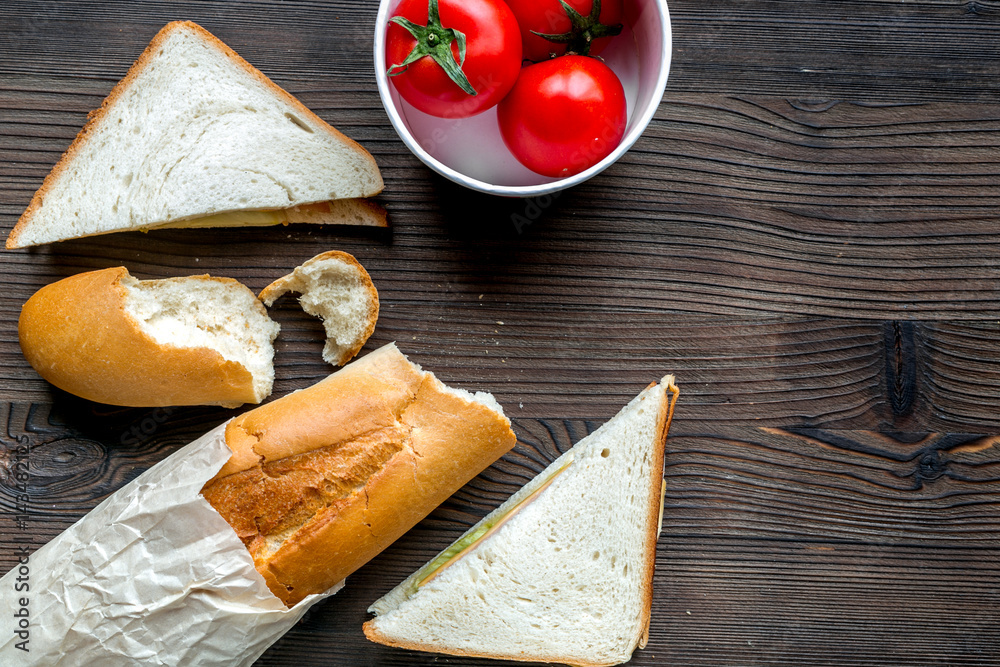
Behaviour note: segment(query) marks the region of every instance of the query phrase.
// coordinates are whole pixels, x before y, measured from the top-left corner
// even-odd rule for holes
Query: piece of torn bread
[[[323,360],[334,365],[344,365],[357,354],[374,331],[379,312],[378,294],[366,270],[352,255],[339,251],[329,251],[316,256],[299,266],[291,273],[275,281],[262,290],[258,298],[270,307],[279,297],[288,292],[300,293],[299,302],[305,312],[322,319],[327,338],[323,352]]]
[[[111,232],[168,227],[233,226],[295,222],[339,222],[385,226],[385,212],[362,204],[334,205],[322,214],[308,208],[311,204],[375,196],[384,185],[373,156],[355,142],[336,130],[202,27],[180,20],[162,28],[98,109],[91,113],[87,123],[43,182],[6,241],[10,249]],[[247,212],[257,213],[252,222],[245,222]]]
[[[236,280],[205,275],[144,281],[133,278],[123,266],[74,275],[44,287],[34,294],[22,308],[17,331],[24,356],[43,378],[69,393],[101,403],[135,407],[186,405],[217,405],[233,408],[245,403],[258,403],[270,394],[274,378],[272,342],[280,330],[251,291]]]

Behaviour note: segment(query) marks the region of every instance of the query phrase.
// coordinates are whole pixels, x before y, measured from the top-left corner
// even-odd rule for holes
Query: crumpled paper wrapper
[[[29,556],[29,592],[15,592],[16,567],[0,580],[0,609],[9,618],[0,625],[0,665],[78,666],[155,665],[241,666],[250,664],[299,620],[311,605],[339,591],[343,582],[321,595],[310,596],[289,610],[270,592],[241,541],[218,513],[198,494],[231,455],[224,441],[225,423],[165,459],[113,494],[69,529]],[[10,618],[23,596],[29,598],[29,653],[15,647],[23,639],[15,634]]]

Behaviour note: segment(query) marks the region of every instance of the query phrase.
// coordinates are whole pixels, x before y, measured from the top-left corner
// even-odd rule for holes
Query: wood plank
[[[735,663],[749,665],[801,664],[820,665],[996,665],[997,617],[995,610],[996,549],[814,544],[776,544],[758,540],[713,540],[678,539],[667,550],[667,562],[661,571],[662,595],[669,600],[664,615],[640,664],[730,665]],[[921,574],[933,570],[933,579]]]
[[[1000,53],[1000,10],[994,1],[938,0],[852,2],[791,2],[784,0],[745,2],[733,0],[712,3],[710,12],[696,0],[672,0],[669,4],[674,25],[675,53],[670,85],[684,91],[719,91],[741,95],[773,94],[818,99],[845,99],[869,102],[928,101],[997,101],[996,60]]]
[[[667,499],[658,556],[650,643],[629,664],[754,665],[886,665],[995,664],[995,647],[1000,639],[995,584],[1000,573],[1000,449],[997,437],[903,433],[892,437],[868,432],[731,428],[692,433],[679,418],[667,446]],[[382,595],[596,424],[578,421],[516,420],[519,448],[466,488],[357,575],[336,598],[317,608],[262,658],[260,665],[322,664],[325,659],[341,664],[432,665],[482,665],[486,662],[363,645],[359,627],[374,596]],[[303,662],[294,647],[308,644],[321,657]]]
[[[994,437],[901,434],[894,437],[872,433],[766,429],[756,433],[725,431],[711,437],[678,435],[668,444],[667,499],[660,578],[666,617],[650,647],[660,661],[679,664],[794,664],[882,665],[995,664],[999,629],[995,584],[1000,573],[1000,507],[996,495],[1000,481],[1000,440]]]
[[[536,312],[485,299],[471,306],[450,307],[383,302],[380,322],[365,351],[395,341],[407,355],[449,383],[471,390],[491,390],[512,417],[606,419],[646,384],[674,372],[685,396],[678,410],[684,419],[713,426],[742,424],[902,430],[913,429],[994,432],[1000,425],[1000,326],[997,322],[945,323],[878,322],[801,318],[730,321],[716,318],[682,318],[640,313],[610,315],[552,312],[543,318]],[[280,300],[270,313],[284,327],[276,342],[276,377],[273,399],[313,383],[335,370],[320,359],[324,335],[319,321],[303,313],[292,297]],[[13,318],[0,326],[0,373],[0,401],[52,403],[65,422],[103,420],[108,409],[56,391],[34,373],[18,349]],[[122,420],[141,419],[149,410],[122,411]],[[213,409],[178,408],[177,416]],[[214,410],[220,422],[232,411]],[[261,286],[271,278],[262,275]]]
[[[667,451],[668,503],[673,533],[685,534],[683,527],[698,526],[699,534],[726,536],[752,535],[772,539],[877,539],[884,542],[913,543],[932,535],[937,544],[983,540],[1000,543],[1000,530],[988,520],[968,520],[985,510],[990,517],[1000,509],[1000,502],[990,496],[1000,485],[1000,437],[962,434],[895,433],[791,427],[744,428],[694,421],[680,411],[687,399],[683,392]],[[14,447],[30,446],[34,518],[60,522],[87,512],[104,497],[159,460],[220,422],[220,412],[205,408],[187,412],[174,408],[147,410],[109,408],[97,419],[90,415],[57,413],[45,405],[5,403],[1,415],[5,423],[2,465],[7,479]],[[461,524],[485,513],[604,420],[544,420],[513,417],[519,447],[451,500],[463,506],[455,516],[447,503],[435,516],[450,516]],[[786,498],[789,489],[823,499],[808,507]],[[9,500],[10,486],[2,488]],[[937,525],[948,518],[948,527]]]
[[[823,664],[992,664],[1000,633],[995,586],[1000,568],[1000,437],[962,434],[902,433],[890,435],[864,431],[720,427],[711,430],[678,414],[667,446],[665,515],[658,556],[651,641],[631,664]],[[517,448],[460,491],[412,531],[349,580],[346,590],[315,609],[260,660],[260,665],[439,664],[441,657],[368,645],[359,631],[369,605],[600,423],[595,421],[516,419]],[[59,425],[43,408],[7,407],[3,462],[6,467],[12,443],[25,436],[32,442],[32,499],[29,520],[35,547],[178,445],[179,431],[194,437],[203,425],[196,418],[150,434],[140,444],[112,442],[108,434]],[[11,566],[12,532],[5,527],[0,538],[5,568]],[[10,520],[11,490],[0,486],[0,516]],[[482,661],[449,659],[448,665],[479,665]]]
[[[49,276],[90,265],[83,257],[102,257],[162,276],[204,270],[253,281],[258,257],[272,255],[276,245],[304,258],[335,246],[364,257],[368,268],[394,277],[378,284],[388,302],[468,302],[483,292],[545,313],[554,309],[653,311],[732,316],[805,315],[881,319],[995,319],[1000,316],[1000,242],[996,211],[1000,209],[1000,104],[938,104],[874,107],[843,103],[812,106],[770,98],[692,97],[663,104],[647,134],[625,158],[603,175],[563,195],[534,201],[497,200],[450,185],[420,168],[385,128],[371,124],[377,108],[338,110],[338,100],[354,99],[347,91],[303,96],[319,111],[366,143],[383,165],[387,186],[380,199],[389,209],[393,228],[389,233],[299,226],[278,229],[192,230],[118,234],[5,254],[0,280],[24,287],[3,297],[22,301]],[[63,95],[3,89],[0,104],[16,121],[0,137],[0,232],[10,229],[98,96],[84,95],[76,110],[35,116],[34,109],[57,103]],[[243,262],[218,249],[239,247]]]
[[[1000,10],[990,0],[942,0],[802,3],[785,0],[756,1],[724,0],[713,3],[710,11],[698,0],[670,0],[674,45],[671,92],[793,96],[814,99],[847,99],[872,103],[908,101],[953,100],[996,102],[996,59],[1000,53]],[[6,67],[15,71],[58,72],[68,60],[86,77],[109,77],[109,59],[121,73],[158,28],[168,21],[181,18],[199,21],[268,73],[284,80],[346,78],[373,91],[371,46],[377,3],[255,1],[240,4],[238,9],[221,0],[146,3],[140,12],[128,0],[67,4],[51,1],[7,0],[3,11],[10,27],[0,35],[0,51],[10,54]]]
[[[1000,478],[1000,436],[912,433],[894,434],[857,431],[828,431],[804,428],[767,428],[754,432],[719,429],[710,436],[677,434],[669,440],[667,460],[669,531],[678,535],[745,536],[791,541],[825,540],[907,545],[974,546],[1000,550],[998,486]]]

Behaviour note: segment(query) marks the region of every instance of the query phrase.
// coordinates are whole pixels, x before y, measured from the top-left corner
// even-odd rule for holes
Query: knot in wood
[[[932,450],[923,455],[920,460],[917,468],[916,475],[919,481],[933,481],[938,479],[945,473],[947,466],[947,462],[943,460],[940,454],[937,450]]]

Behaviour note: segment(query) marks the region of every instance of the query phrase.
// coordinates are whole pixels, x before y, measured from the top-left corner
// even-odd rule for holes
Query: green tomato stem
[[[472,96],[477,96],[477,92],[472,86],[462,69],[465,60],[467,47],[465,33],[443,26],[440,19],[438,0],[429,0],[428,13],[428,24],[424,27],[401,16],[394,17],[389,20],[406,29],[416,41],[414,47],[402,63],[391,65],[385,73],[389,76],[396,76],[406,71],[409,65],[425,57],[431,57],[463,91]],[[451,46],[454,41],[458,44],[459,60],[455,59]]]
[[[593,0],[591,12],[588,16],[584,16],[563,0],[559,0],[570,21],[571,27],[568,32],[556,34],[549,34],[531,31],[534,34],[554,43],[567,44],[567,53],[585,56],[589,54],[593,41],[598,38],[615,36],[621,33],[623,28],[622,24],[607,25],[600,22],[601,0]]]

